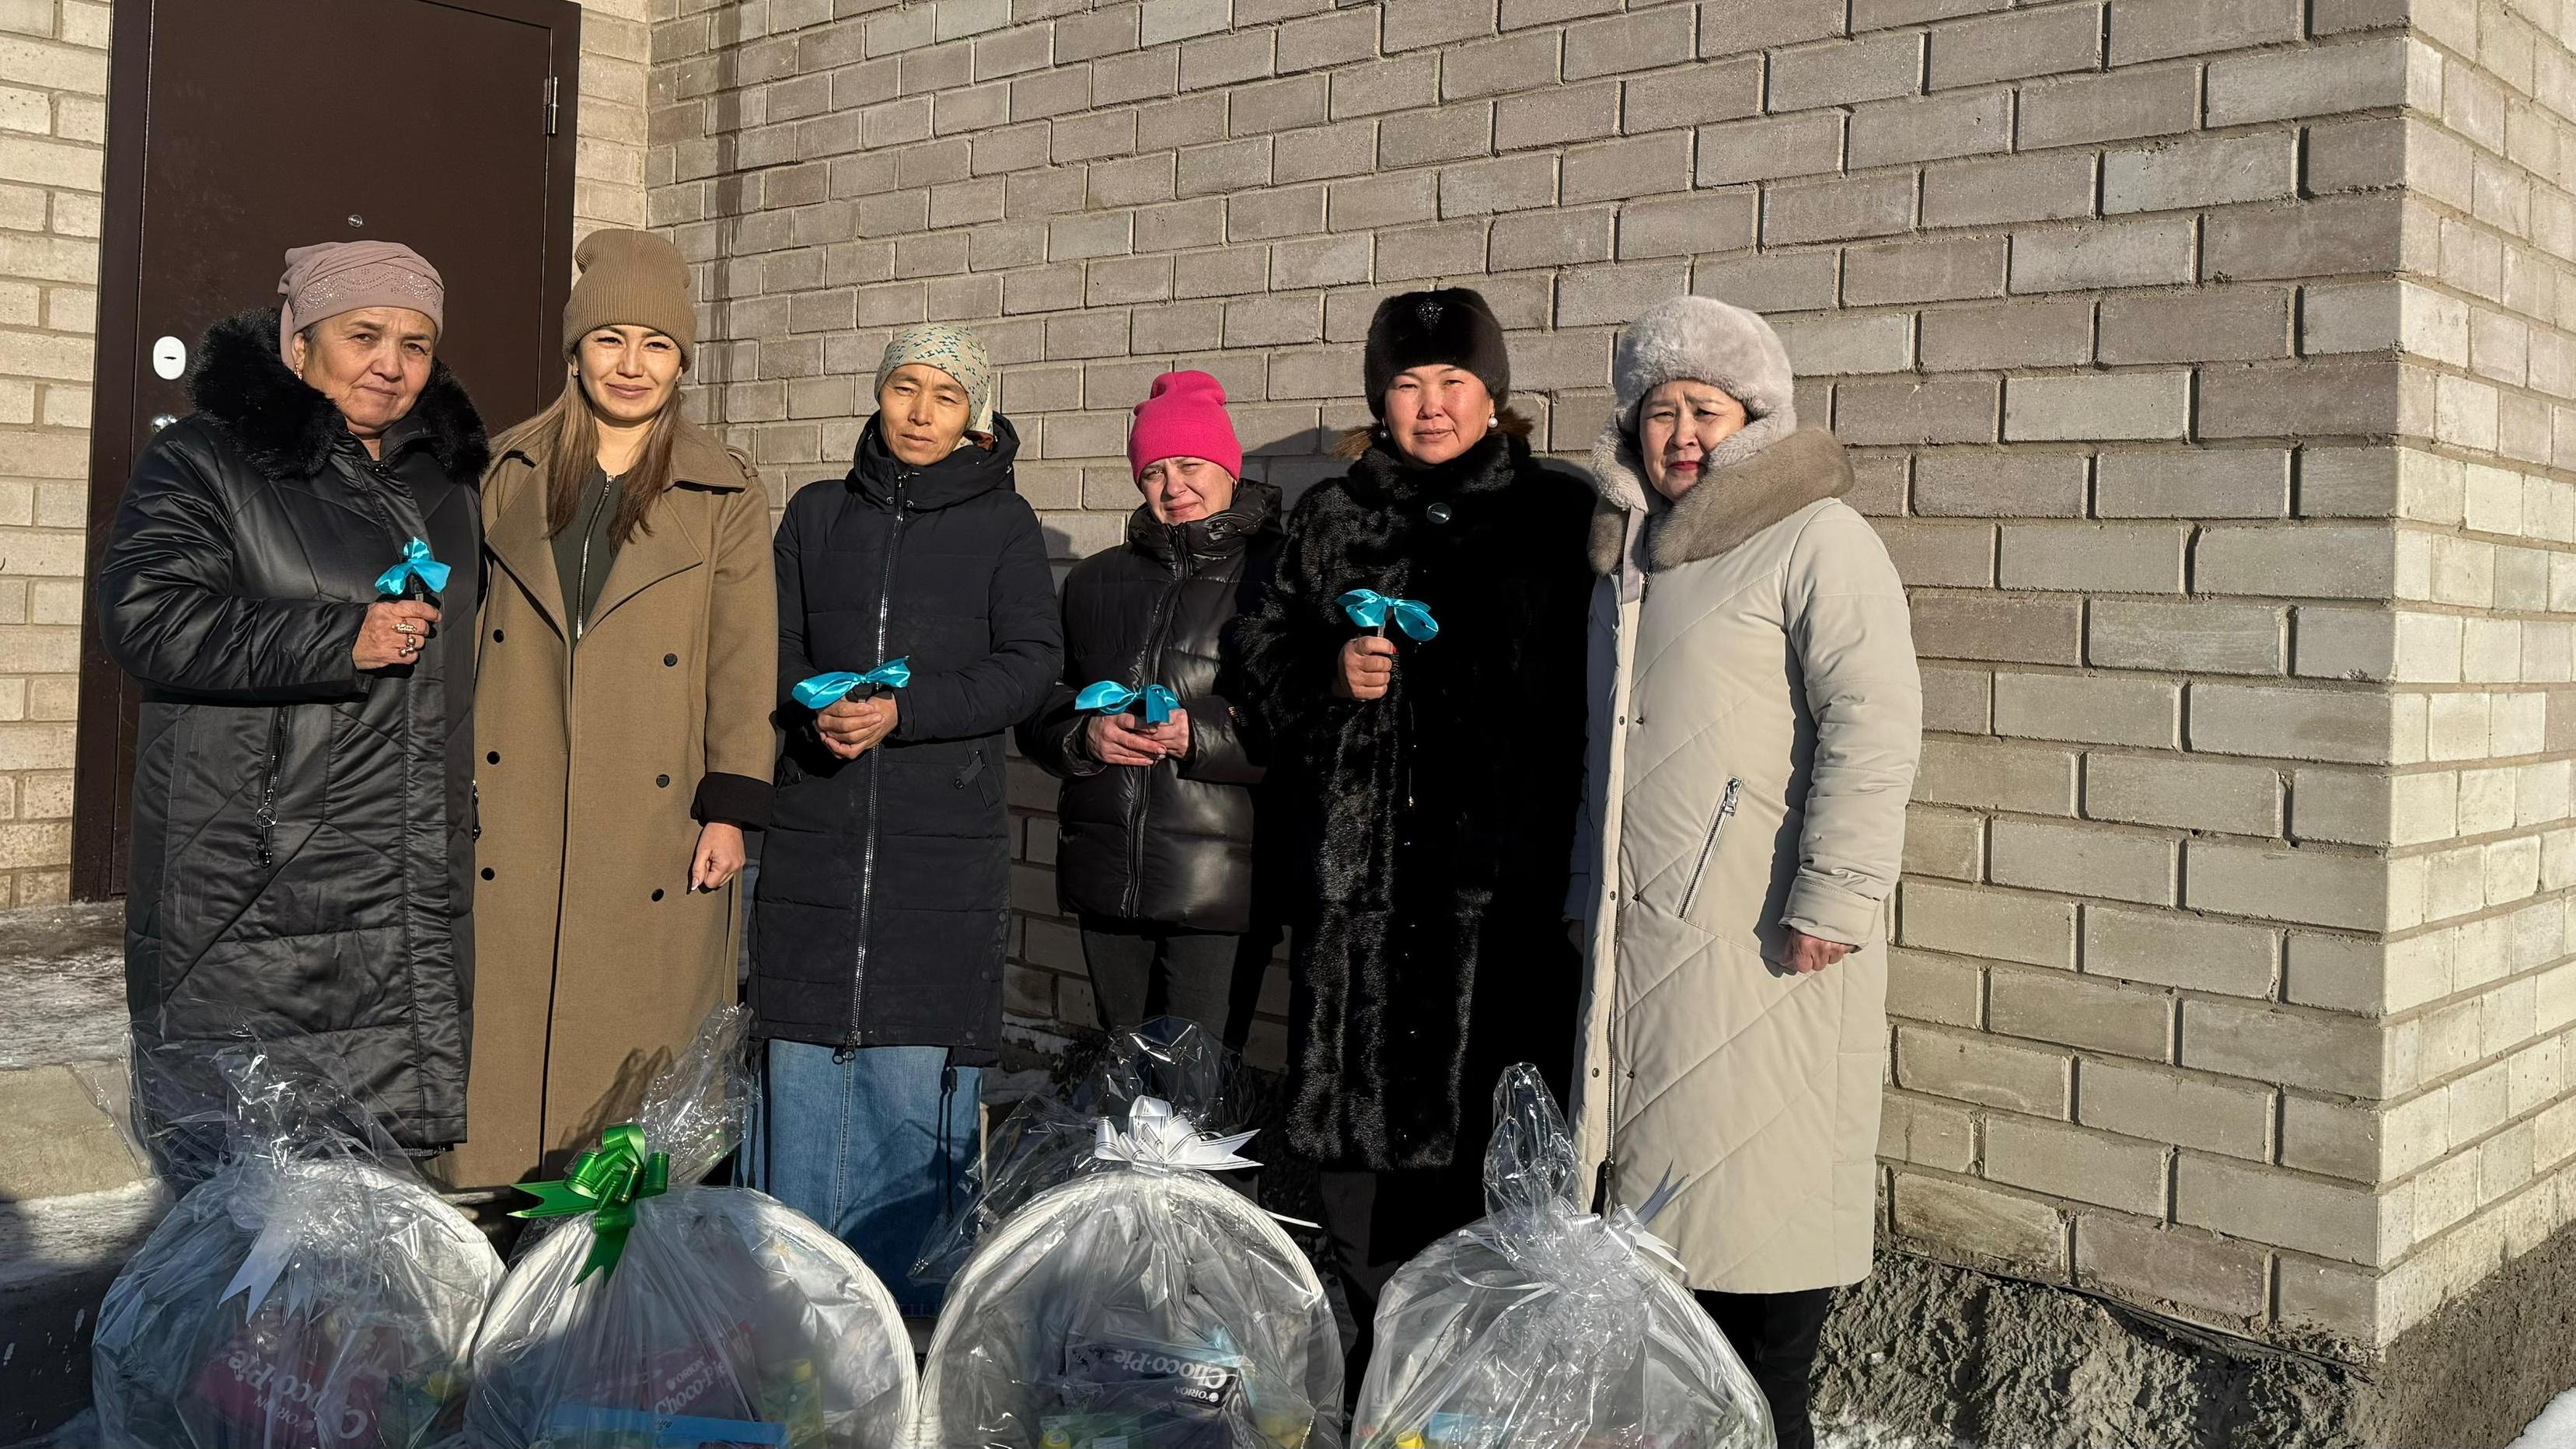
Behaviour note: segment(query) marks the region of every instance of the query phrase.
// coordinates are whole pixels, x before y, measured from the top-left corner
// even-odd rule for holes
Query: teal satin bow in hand
[[[1342,594],[1337,601],[1356,625],[1383,631],[1390,618],[1407,637],[1417,641],[1429,641],[1438,635],[1440,627],[1426,605],[1418,601],[1387,595],[1368,589],[1355,589]]]
[[[1125,713],[1141,701],[1143,720],[1149,725],[1165,724],[1180,702],[1170,690],[1158,684],[1147,686],[1141,690],[1128,688],[1117,682],[1104,680],[1088,686],[1077,695],[1076,705],[1079,710],[1106,715]]]
[[[425,540],[413,538],[404,547],[402,561],[380,575],[374,584],[379,594],[394,597],[403,596],[409,580],[417,577],[428,592],[435,593],[444,591],[451,574],[451,567],[436,560]]]
[[[808,709],[819,711],[839,702],[861,685],[877,685],[892,689],[900,689],[908,685],[911,673],[907,656],[890,661],[864,673],[834,672],[817,675],[798,682],[791,690],[793,698]]]

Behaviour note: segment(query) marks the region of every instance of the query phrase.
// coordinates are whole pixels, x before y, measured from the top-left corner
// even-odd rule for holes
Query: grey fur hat
[[[1603,446],[1614,449],[1624,439],[1633,453],[1638,404],[1657,386],[1680,378],[1717,385],[1745,407],[1748,425],[1713,448],[1705,464],[1711,471],[1743,461],[1796,430],[1792,372],[1781,341],[1771,326],[1757,313],[1707,297],[1687,295],[1651,307],[1622,331],[1615,344],[1612,373],[1615,409],[1605,428]]]

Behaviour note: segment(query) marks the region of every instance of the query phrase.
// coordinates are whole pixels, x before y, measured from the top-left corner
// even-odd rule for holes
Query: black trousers
[[[1382,1291],[1400,1267],[1439,1238],[1485,1215],[1481,1156],[1440,1168],[1398,1171],[1324,1170],[1318,1174],[1319,1213],[1329,1236],[1340,1296],[1351,1320],[1341,1325],[1346,1347],[1346,1396],[1354,1406],[1374,1343],[1374,1318]]]
[[[1257,928],[1241,935],[1193,930],[1161,923],[1085,916],[1081,920],[1081,939],[1101,1028],[1120,1032],[1165,1015],[1192,1021],[1218,1034],[1228,1049],[1241,1052],[1247,1039],[1265,974],[1281,938],[1277,928]]]
[[[1813,1449],[1815,1441],[1811,1418],[1812,1368],[1833,1294],[1831,1287],[1774,1294],[1737,1294],[1703,1291],[1694,1295],[1731,1344],[1770,1403],[1778,1449]]]

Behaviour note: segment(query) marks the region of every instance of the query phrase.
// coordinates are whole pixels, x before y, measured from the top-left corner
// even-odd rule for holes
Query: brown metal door
[[[579,9],[571,0],[121,0],[115,11],[90,486],[89,556],[93,572],[134,459],[160,420],[190,411],[177,368],[210,324],[241,309],[272,306],[285,249],[319,241],[382,237],[410,244],[441,270],[448,289],[439,357],[455,371],[494,432],[540,408],[562,383],[560,321],[569,286]],[[94,618],[84,631],[75,810],[73,893],[88,900],[122,893],[126,874],[136,692],[98,646]]]

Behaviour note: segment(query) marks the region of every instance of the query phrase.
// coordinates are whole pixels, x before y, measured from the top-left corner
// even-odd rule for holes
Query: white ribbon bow
[[[274,1208],[239,1268],[218,1299],[218,1305],[237,1294],[248,1294],[248,1313],[256,1313],[265,1302],[288,1263],[300,1233],[290,1215]],[[293,1295],[285,1307],[290,1314],[302,1311],[301,1294]]]
[[[1121,1132],[1111,1119],[1101,1118],[1096,1125],[1095,1158],[1148,1167],[1173,1167],[1212,1172],[1259,1167],[1259,1162],[1241,1156],[1239,1151],[1258,1134],[1254,1131],[1223,1137],[1200,1133],[1191,1119],[1160,1098],[1140,1097],[1131,1105],[1127,1129]]]
[[[1687,1271],[1673,1246],[1649,1230],[1647,1225],[1667,1207],[1684,1185],[1684,1181],[1674,1179],[1669,1168],[1658,1186],[1643,1203],[1634,1208],[1623,1206],[1608,1216],[1607,1225],[1611,1232],[1638,1252],[1663,1263],[1673,1272],[1686,1278]]]

